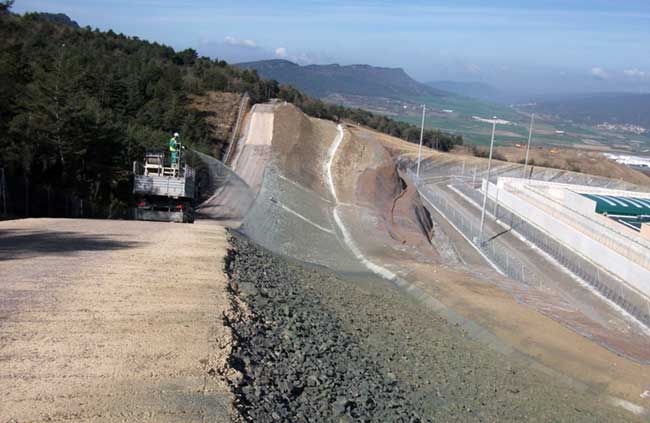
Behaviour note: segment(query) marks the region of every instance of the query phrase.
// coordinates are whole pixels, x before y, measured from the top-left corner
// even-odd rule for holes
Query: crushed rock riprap
[[[233,303],[236,311],[225,319],[233,330],[234,343],[229,365],[240,373],[229,379],[236,397],[236,407],[245,421],[258,422],[337,422],[356,421],[379,422],[415,422],[424,421],[409,400],[408,388],[399,383],[396,376],[364,352],[357,337],[343,329],[340,321],[322,304],[317,295],[300,281],[307,273],[318,273],[268,253],[238,234],[231,234],[232,247],[226,260],[226,270],[230,277],[230,289],[236,299]]]
[[[595,390],[577,389],[554,376],[535,370],[529,360],[499,353],[469,338],[462,328],[452,324],[386,281],[366,275],[338,276],[327,269],[311,266],[270,253],[237,234],[231,234],[229,255],[226,260],[232,310],[225,318],[233,333],[234,343],[228,364],[221,374],[230,382],[240,418],[253,422],[357,422],[432,421],[450,423],[486,422],[639,422],[645,420],[620,408],[614,408]]]

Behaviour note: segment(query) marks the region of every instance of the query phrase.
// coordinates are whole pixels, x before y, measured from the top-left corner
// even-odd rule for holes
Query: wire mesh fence
[[[531,286],[545,286],[545,275],[533,266],[527,264],[521,253],[513,250],[513,246],[504,241],[501,235],[510,232],[535,248],[551,262],[557,262],[577,278],[576,283],[582,282],[591,286],[603,296],[615,303],[646,325],[650,327],[650,302],[637,292],[626,285],[623,281],[577,253],[527,221],[489,198],[486,203],[486,219],[490,224],[485,225],[483,234],[480,233],[480,221],[476,208],[483,203],[483,192],[479,190],[484,172],[467,168],[463,166],[456,166],[452,169],[447,168],[441,176],[439,172],[435,177],[429,174],[419,180],[411,170],[411,177],[416,183],[418,190],[428,203],[436,209],[500,271],[512,279]],[[473,213],[458,203],[461,196],[474,203],[475,209]],[[455,193],[442,189],[443,185],[451,187]],[[580,182],[586,182],[583,178]]]
[[[480,250],[483,255],[497,267],[499,271],[511,278],[529,285],[542,285],[543,281],[519,258],[515,255],[510,253],[508,249],[497,236],[498,232],[491,229],[486,229],[483,235],[485,242],[481,242],[480,225],[480,220],[466,211],[445,191],[436,189],[429,185],[420,185],[419,189],[424,198],[446,218],[461,233]]]
[[[188,152],[186,158],[189,165],[196,171],[196,198],[198,205],[196,215],[200,218],[226,220],[230,219],[237,220],[242,219],[250,208],[255,198],[256,193],[249,187],[247,183],[230,168],[219,160],[205,154],[193,150]]]

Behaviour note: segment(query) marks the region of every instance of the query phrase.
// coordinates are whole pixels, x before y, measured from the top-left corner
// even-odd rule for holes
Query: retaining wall
[[[489,199],[490,210],[494,210],[494,198],[498,198],[497,215],[501,221],[506,223],[518,233],[561,263],[565,267],[645,324],[650,327],[650,272],[646,269],[607,248],[564,222],[525,201],[519,196],[501,189],[496,197],[496,187],[490,182]],[[482,195],[474,189],[465,189],[465,193],[476,199]]]

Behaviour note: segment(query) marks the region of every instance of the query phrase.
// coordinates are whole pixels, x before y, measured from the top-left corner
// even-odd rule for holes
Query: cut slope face
[[[398,155],[416,153],[418,147],[362,128],[309,118],[290,105],[277,105],[274,110],[273,132],[270,156],[260,191],[242,226],[242,231],[261,245],[273,251],[314,264],[323,265],[344,274],[374,273],[392,281],[451,321],[465,326],[474,337],[511,357],[526,357],[531,366],[544,367],[547,372],[572,381],[578,380],[594,390],[606,382],[607,393],[637,402],[649,372],[647,367],[622,358],[564,326],[554,312],[569,304],[562,298],[556,298],[558,305],[545,315],[518,300],[523,294],[534,300],[544,297],[543,288],[524,286],[491,270],[480,256],[462,255],[461,261],[447,266],[429,242],[430,221],[407,177],[400,175],[394,164]],[[430,166],[438,166],[443,174],[462,164],[453,155],[428,153],[436,159],[423,164],[422,173],[431,172]],[[534,175],[539,177],[577,179],[581,175],[535,168]],[[506,164],[495,169],[495,174],[522,171],[519,165]],[[471,173],[473,166],[483,162],[473,158],[467,162],[465,171]],[[435,239],[446,244],[439,246],[441,251],[448,249],[449,241],[437,235]],[[611,372],[611,362],[616,362],[616,372]],[[435,173],[430,182],[435,184],[439,173]],[[580,360],[584,350],[588,356]],[[404,192],[402,179],[408,187]],[[453,230],[447,236],[455,237]]]
[[[263,168],[264,176],[263,183],[251,210],[243,221],[241,229],[251,238],[268,249],[302,260],[346,272],[365,272],[364,268],[350,255],[344,244],[340,242],[332,216],[332,208],[336,205],[329,190],[322,164],[326,162],[329,144],[322,139],[334,139],[337,132],[336,125],[331,122],[310,120],[294,107],[289,105],[277,105],[274,110],[274,126],[267,164]],[[242,166],[256,166],[257,160],[242,162]]]
[[[401,251],[405,243],[415,238],[423,245],[428,243],[427,230],[420,228],[415,212],[398,221],[411,236],[394,239],[388,229],[391,224],[391,214],[395,209],[395,200],[401,193],[401,183],[392,158],[381,144],[369,138],[363,139],[341,125],[332,122],[309,118],[292,105],[277,105],[274,114],[273,135],[269,165],[266,170],[263,185],[251,211],[244,221],[243,230],[252,238],[267,248],[310,262],[325,265],[335,270],[345,272],[368,272],[368,268],[359,261],[359,251],[349,238],[349,226],[355,226],[378,236],[382,243],[391,243]],[[400,210],[409,208],[402,199]],[[435,256],[434,250],[429,247],[430,259]]]
[[[274,105],[257,105],[254,106],[249,118],[246,131],[243,138],[237,145],[233,160],[233,170],[239,174],[246,183],[252,188],[254,192],[258,192],[261,186],[263,177],[263,172],[270,157],[271,149],[271,145],[274,123]]]
[[[276,112],[276,124],[273,134],[273,159],[275,167],[279,170],[283,176],[326,198],[332,198],[326,174],[323,167],[328,162],[328,150],[330,143],[337,137],[337,128],[333,122],[310,119],[294,106],[288,105],[281,105]]]

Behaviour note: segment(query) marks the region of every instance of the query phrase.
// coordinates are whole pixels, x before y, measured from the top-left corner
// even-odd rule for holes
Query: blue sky
[[[586,91],[650,91],[650,0],[536,0],[449,1],[311,0],[266,1],[254,0],[224,1],[194,0],[16,0],[14,12],[44,11],[65,13],[82,24],[163,42],[177,48],[193,47],[203,54],[233,62],[273,58],[285,58],[302,63],[360,63],[403,68],[416,79],[423,81],[443,79],[484,81],[504,90],[529,94]]]

